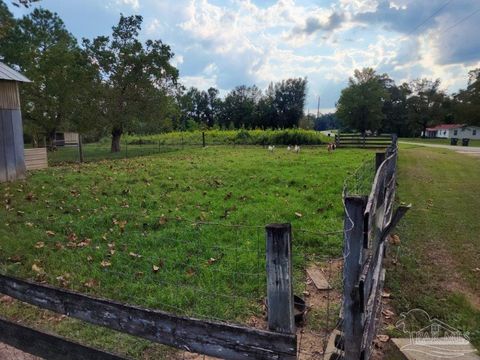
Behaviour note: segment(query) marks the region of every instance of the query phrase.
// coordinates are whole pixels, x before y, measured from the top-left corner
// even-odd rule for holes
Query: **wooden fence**
[[[376,153],[376,173],[371,192],[368,196],[349,196],[344,192],[345,211],[344,232],[344,293],[341,317],[343,326],[339,335],[342,341],[335,341],[341,353],[340,358],[347,360],[365,360],[370,358],[372,343],[376,335],[377,326],[380,314],[381,302],[385,272],[383,261],[386,249],[386,238],[410,206],[401,206],[393,212],[396,184],[397,143],[395,138],[391,145],[387,148],[385,153]]]
[[[29,149],[24,149],[25,166],[27,170],[34,170],[46,168],[48,167],[47,156],[47,148],[31,148]]]
[[[146,309],[25,280],[0,274],[0,293],[30,304],[94,324],[184,350],[227,359],[295,359],[297,352],[297,341],[295,331],[292,277],[291,228],[289,224],[274,224],[266,226],[266,245],[268,317],[268,331],[215,321],[210,321],[175,315],[162,311]],[[0,319],[0,340],[17,348],[46,358],[71,359],[118,359],[122,357],[91,348],[45,333]]]
[[[357,133],[339,133],[336,137],[336,143],[337,147],[342,148],[385,148],[390,147],[392,143],[396,143],[396,134],[384,134],[372,136],[366,136],[365,134]]]

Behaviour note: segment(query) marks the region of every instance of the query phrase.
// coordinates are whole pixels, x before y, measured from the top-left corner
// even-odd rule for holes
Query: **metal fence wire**
[[[60,239],[53,236],[36,245],[39,250],[33,262],[38,268],[56,255],[58,269],[51,273],[38,271],[33,280],[62,288],[156,310],[162,310],[174,315],[238,324],[264,330],[268,328],[267,310],[266,239],[265,226],[202,221],[162,215],[154,224],[144,224],[133,237],[103,235],[93,239],[85,239],[66,233]],[[343,263],[354,251],[344,239],[354,236],[358,222],[346,207],[344,228],[325,231],[297,228],[292,229],[292,253],[293,285],[296,320],[297,359],[331,359],[341,355],[345,345],[345,315],[342,309],[344,285],[347,281]],[[345,181],[344,194],[369,194],[375,172],[375,160],[366,162]],[[31,277],[32,271],[12,265],[14,254],[2,252],[0,256],[0,275]],[[147,147],[152,144],[138,144],[144,156],[161,150],[161,146]],[[72,259],[89,263],[88,267],[71,268]],[[62,204],[62,210],[75,214],[75,204]],[[394,172],[384,186],[393,186],[395,180]],[[25,359],[16,349],[10,358]],[[57,161],[69,161],[65,152]],[[387,193],[386,199],[392,202],[394,193]],[[179,358],[186,357],[186,353],[179,351]],[[394,164],[386,170],[395,172]],[[90,209],[93,214],[101,209]],[[129,144],[125,154],[132,150]],[[168,144],[172,150],[179,148]],[[0,359],[3,344],[0,344]],[[12,351],[5,347],[5,353]],[[92,155],[98,150],[92,149]],[[391,214],[391,207],[386,211]],[[117,222],[115,226],[123,226]]]

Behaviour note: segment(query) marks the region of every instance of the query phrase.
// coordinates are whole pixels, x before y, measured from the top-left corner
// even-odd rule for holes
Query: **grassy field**
[[[116,153],[110,153],[110,145],[111,139],[107,137],[96,143],[88,143],[83,146],[84,161],[89,162],[110,159],[121,159],[163,153],[188,148],[198,148],[203,146],[203,134],[205,134],[205,146],[228,145],[232,146],[245,145],[304,145],[321,145],[333,140],[321,132],[299,129],[286,129],[284,130],[217,130],[174,132],[152,135],[124,135],[121,140],[121,151]],[[48,153],[48,159],[50,166],[69,162],[79,162],[79,150],[77,146],[59,147],[54,151]]]
[[[450,145],[450,139],[432,138],[433,139],[425,138],[400,138],[399,141],[404,141],[421,143],[436,144],[446,145]],[[469,146],[480,147],[480,140],[470,140],[469,142]],[[461,144],[461,140],[460,138],[456,146],[462,147]]]
[[[391,289],[398,312],[402,312],[417,308],[425,309],[432,317],[439,318],[454,327],[469,332],[469,336],[475,347],[480,348],[480,224],[479,220],[480,206],[479,186],[480,174],[480,158],[456,153],[448,150],[409,146],[402,146],[399,156],[399,183],[398,192],[399,200],[413,204],[412,209],[402,221],[399,230],[401,245],[398,252],[392,256],[398,259],[398,264],[388,269],[387,284]]]
[[[300,294],[304,284],[304,266],[317,257],[340,256],[342,248],[342,232],[326,236],[323,232],[342,230],[343,222],[342,188],[346,177],[353,192],[367,192],[373,176],[373,153],[365,150],[339,150],[329,155],[325,148],[303,148],[298,155],[279,147],[272,153],[260,147],[220,147],[189,149],[132,159],[93,162],[81,165],[58,166],[31,174],[27,181],[0,185],[0,192],[4,205],[0,211],[0,270],[4,273],[37,280],[79,291],[180,314],[244,323],[251,316],[261,316],[263,300],[265,295],[264,225],[274,222],[291,222],[294,230],[295,291]],[[19,303],[12,304],[0,302],[2,314],[96,345],[141,358],[158,357],[165,352],[164,348],[67,319],[56,321],[57,317]],[[360,173],[354,173],[362,164]]]

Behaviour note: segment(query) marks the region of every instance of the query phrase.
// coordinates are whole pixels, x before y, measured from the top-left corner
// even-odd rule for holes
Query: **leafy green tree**
[[[229,92],[223,101],[220,118],[220,125],[225,127],[232,123],[235,128],[254,128],[256,124],[255,119],[255,113],[256,107],[262,95],[261,90],[256,87],[255,85],[250,87],[243,85],[237,87]]]
[[[455,115],[458,122],[467,124],[480,126],[480,68],[469,72],[469,79],[467,88],[459,91],[454,97]]]
[[[273,105],[277,113],[277,117],[275,127],[282,128],[288,128],[297,127],[301,118],[303,117],[303,111],[305,104],[307,82],[307,78],[290,78],[292,79],[283,80],[275,84],[273,88]]]
[[[31,6],[32,4],[41,1],[39,0],[13,0],[12,3],[14,6],[18,7],[23,6],[27,8]]]
[[[339,127],[339,122],[337,117],[335,113],[326,113],[328,114],[323,114],[318,117],[315,119],[314,128],[315,130],[320,131],[334,129],[338,129]]]
[[[179,101],[181,110],[183,114],[183,119],[182,123],[184,123],[189,119],[191,119],[199,124],[201,128],[209,128],[215,125],[218,121],[218,116],[220,111],[221,101],[218,97],[219,90],[212,87],[206,91],[202,91],[192,86],[190,89],[182,94]]]
[[[4,1],[0,0],[0,41],[14,26],[15,20],[12,15]]]
[[[82,87],[87,89],[94,72],[88,72],[89,63],[77,44],[76,40],[67,30],[63,22],[58,15],[47,10],[36,8],[28,15],[15,22],[15,26],[6,35],[0,44],[0,52],[4,57],[4,61],[24,73],[32,82],[21,87],[22,109],[27,128],[35,135],[45,134],[50,145],[58,128],[68,128],[77,114]]]
[[[302,129],[312,130],[314,128],[315,124],[315,116],[312,114],[307,114],[301,118],[299,122],[298,127]]]
[[[355,70],[354,77],[349,79],[349,86],[342,90],[340,98],[337,105],[337,115],[344,127],[355,129],[363,133],[367,130],[375,131],[380,129],[384,118],[383,110],[383,105],[389,95],[383,83],[384,76],[379,76],[372,68],[365,68],[361,70]]]
[[[175,56],[170,47],[159,40],[147,40],[143,45],[138,38],[143,18],[139,15],[126,17],[121,15],[118,25],[112,27],[112,37],[100,36],[92,40],[84,39],[83,43],[86,51],[91,61],[99,70],[102,82],[98,113],[102,122],[112,135],[111,152],[120,152],[120,141],[123,133],[132,129],[142,119],[153,118],[157,109],[155,105],[160,96],[172,96],[175,91],[178,74],[178,70],[168,62]]]
[[[408,123],[414,134],[417,135],[421,132],[425,135],[427,127],[435,125],[444,122],[446,112],[444,105],[447,99],[447,96],[440,88],[441,83],[439,78],[433,81],[425,78],[412,81],[410,85],[411,93],[407,100],[408,114]]]
[[[389,95],[387,99],[384,102],[382,110],[385,116],[382,125],[382,132],[390,133],[394,133],[402,137],[410,136],[411,134],[408,125],[408,108],[407,99],[411,92],[408,83],[404,83],[398,86],[390,79],[385,88]]]

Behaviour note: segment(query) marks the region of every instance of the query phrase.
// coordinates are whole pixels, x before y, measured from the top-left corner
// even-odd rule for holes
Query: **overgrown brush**
[[[211,130],[205,131],[205,139],[206,145],[317,145],[324,144],[333,140],[319,132],[311,130],[296,129],[274,130],[249,130],[241,129],[239,130]],[[140,144],[157,143],[165,145],[173,144],[198,145],[202,145],[202,131],[193,131],[189,132],[174,132],[152,135],[125,135],[125,141],[129,144],[135,145]]]

